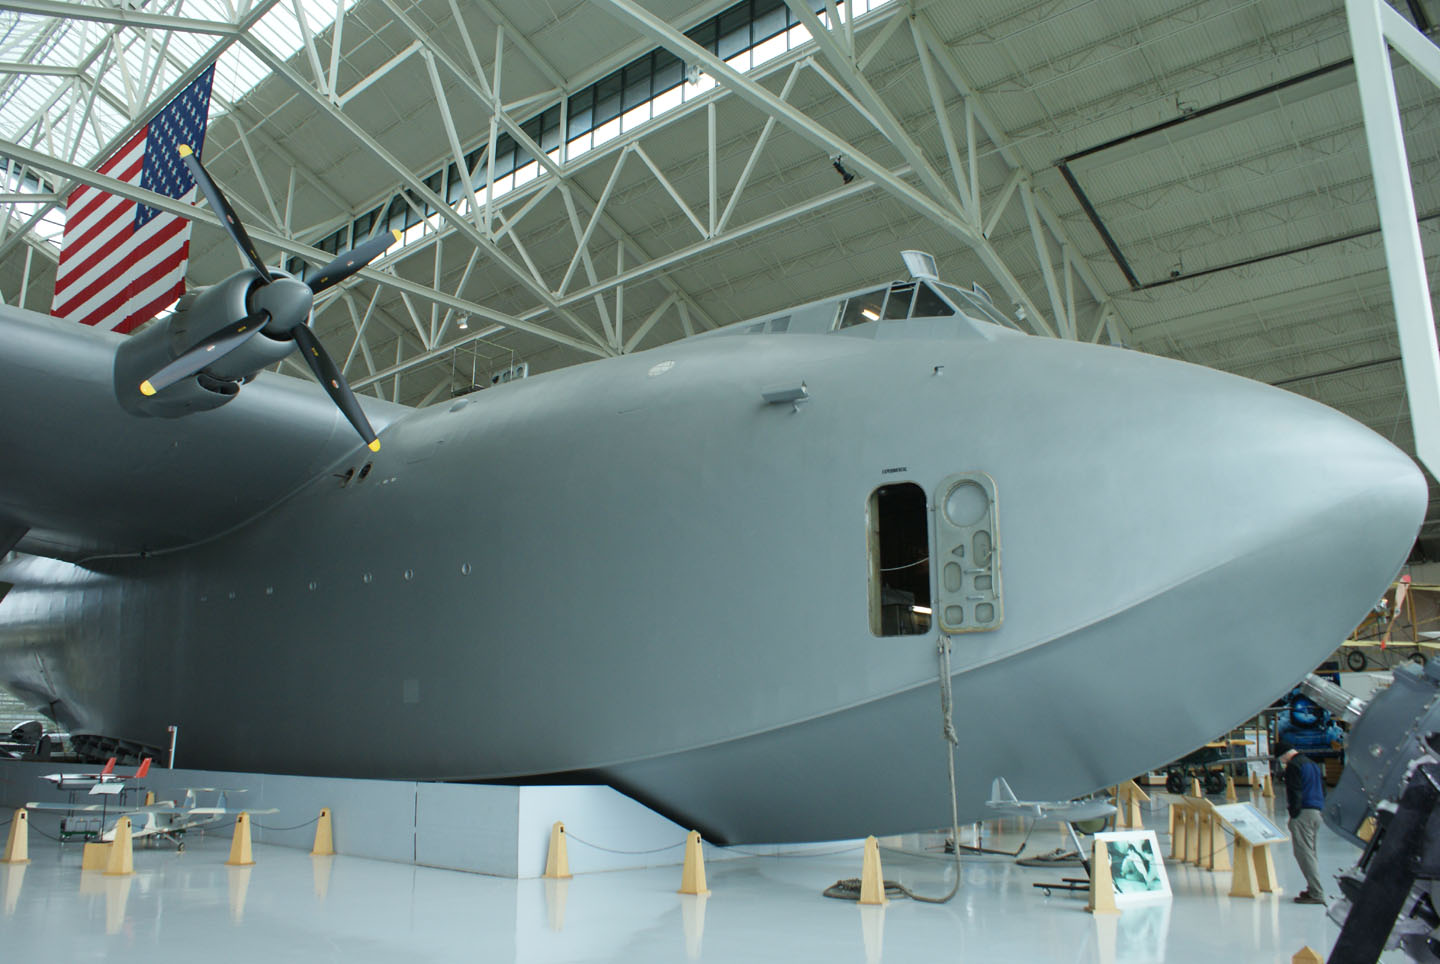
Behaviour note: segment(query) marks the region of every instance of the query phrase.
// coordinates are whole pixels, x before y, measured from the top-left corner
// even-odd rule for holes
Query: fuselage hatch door
[[[975,471],[950,475],[937,487],[934,515],[937,583],[934,612],[940,630],[946,634],[996,630],[1003,622],[1003,609],[996,487],[993,478],[984,472]]]

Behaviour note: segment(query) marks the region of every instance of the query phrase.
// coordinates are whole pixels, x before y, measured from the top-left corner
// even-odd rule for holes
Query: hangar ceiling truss
[[[925,10],[872,0],[850,17],[844,5],[790,0],[783,45],[770,41],[724,59],[684,33],[721,5],[689,9],[673,23],[628,0],[599,0],[635,37],[625,49],[572,75],[550,60],[496,2],[369,0],[353,8],[344,0],[171,0],[142,9],[58,0],[4,0],[0,7],[25,39],[24,60],[0,63],[0,97],[21,78],[50,75],[58,82],[21,123],[4,125],[0,150],[9,160],[0,256],[27,245],[22,287],[30,283],[33,257],[54,263],[55,246],[43,229],[74,184],[91,183],[137,199],[145,193],[89,171],[215,57],[243,57],[264,67],[266,96],[228,98],[218,87],[211,121],[224,157],[217,166],[253,236],[275,256],[317,263],[357,237],[361,216],[400,197],[405,244],[317,304],[317,328],[333,339],[356,386],[411,403],[432,400],[450,390],[455,354],[522,335],[559,349],[565,362],[628,352],[729,321],[692,292],[694,269],[779,227],[870,198],[905,207],[974,252],[1027,326],[1039,334],[1120,343],[1129,335],[1116,305],[1020,158]],[[689,69],[680,90],[659,92],[640,123],[617,117],[615,131],[591,131],[579,147],[565,113],[574,95],[654,47],[665,48]],[[378,167],[384,190],[358,199],[352,185],[335,184],[271,123],[277,101],[323,121]],[[423,109],[444,133],[424,161],[374,128],[363,104],[379,90],[415,78],[417,65],[429,94]],[[920,106],[885,86],[899,46],[920,68],[924,89]],[[1039,269],[1025,282],[1007,264],[995,236],[1026,231]],[[557,104],[566,136],[542,146],[531,119]],[[84,37],[71,60],[54,64],[41,55],[65,28]],[[389,56],[364,58],[355,53],[383,19]],[[209,225],[217,222],[203,209],[145,198]],[[640,199],[659,221],[640,225],[622,213]],[[811,156],[808,179],[795,177],[796,142]],[[497,169],[496,144],[515,146],[508,174]],[[856,179],[843,184],[827,165],[836,155]],[[256,29],[266,17],[288,21],[283,31]],[[110,129],[99,123],[96,104],[112,119]],[[503,288],[503,309],[485,294]],[[526,84],[512,88],[517,62]],[[30,292],[31,308],[49,300]]]

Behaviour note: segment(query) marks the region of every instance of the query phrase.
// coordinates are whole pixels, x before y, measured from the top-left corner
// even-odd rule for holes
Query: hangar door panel
[[[994,630],[1004,621],[995,481],[985,472],[966,472],[947,477],[937,489],[935,508],[936,530],[937,590],[934,611],[941,632],[958,633]]]

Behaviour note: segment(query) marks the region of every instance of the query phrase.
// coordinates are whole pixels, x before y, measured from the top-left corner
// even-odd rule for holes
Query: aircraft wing
[[[18,546],[23,551],[73,560],[92,555],[178,547],[221,533],[251,518],[348,457],[368,454],[350,426],[316,383],[264,371],[222,407],[173,419],[132,415],[119,405],[115,386],[115,354],[125,337],[8,306],[0,306],[0,503],[0,554]],[[377,431],[409,412],[410,408],[367,398],[362,407]]]
[[[67,804],[55,803],[27,802],[23,807],[28,811],[43,811],[68,813],[97,812],[106,811],[113,814],[122,815],[131,811],[112,807],[108,808],[98,804],[72,806]]]

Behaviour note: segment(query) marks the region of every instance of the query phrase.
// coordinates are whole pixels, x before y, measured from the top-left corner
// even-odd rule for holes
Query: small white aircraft
[[[74,807],[59,804],[31,802],[25,806],[30,810],[66,812],[67,816],[62,830],[72,833],[98,834],[100,842],[114,842],[119,818],[129,816],[132,823],[131,835],[134,840],[150,838],[167,840],[176,844],[178,853],[184,851],[183,835],[188,831],[208,827],[219,823],[225,818],[247,812],[253,815],[275,813],[276,809],[258,810],[231,809],[226,806],[228,793],[245,791],[216,788],[189,788],[180,802],[172,800],[160,801],[150,805],[112,810],[101,805]],[[200,806],[198,794],[217,793],[215,805]]]
[[[127,783],[143,779],[148,774],[151,762],[150,758],[145,758],[135,773],[128,776],[114,772],[116,759],[112,756],[101,771],[78,773],[59,773],[43,775],[41,779],[51,783],[59,789],[68,791],[87,790],[91,794],[101,794],[116,795],[122,792]]]
[[[1020,801],[1004,778],[996,778],[992,784],[992,793],[987,805],[995,816],[1028,816],[1037,820],[1055,818],[1071,823],[1079,823],[1106,818],[1117,811],[1104,797],[1094,797],[1069,801]]]

